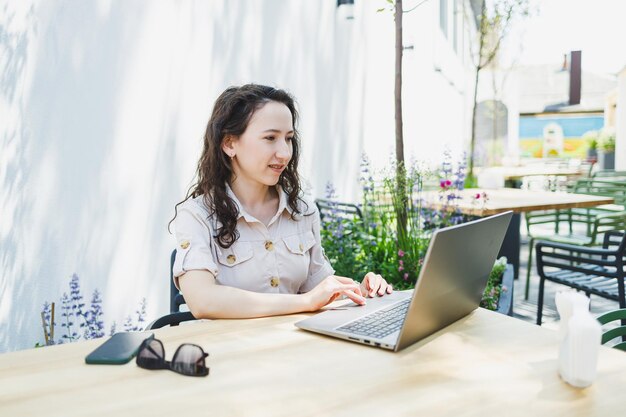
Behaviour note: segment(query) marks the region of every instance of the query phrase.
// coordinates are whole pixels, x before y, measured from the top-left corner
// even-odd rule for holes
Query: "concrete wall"
[[[357,194],[358,167],[362,150],[368,151],[378,165],[385,164],[393,150],[393,14],[377,11],[386,1],[356,1],[354,21],[336,16],[336,0],[304,1],[292,0],[152,1],[19,0],[0,3],[0,352],[32,347],[43,339],[39,314],[44,301],[57,301],[57,337],[61,331],[60,300],[72,273],[79,274],[86,303],[95,289],[101,290],[107,327],[133,313],[145,296],[149,321],[168,311],[168,261],[175,241],[166,228],[176,202],[181,200],[192,181],[203,133],[214,100],[227,86],[251,82],[264,83],[289,89],[299,100],[304,153],[302,171],[316,196],[323,195],[325,182],[333,179],[341,196],[352,200]],[[438,2],[428,2],[404,16],[407,38],[415,47],[406,53],[404,100],[407,153],[432,161],[437,161],[446,142],[458,150],[467,138],[466,69],[441,36],[438,25]]]

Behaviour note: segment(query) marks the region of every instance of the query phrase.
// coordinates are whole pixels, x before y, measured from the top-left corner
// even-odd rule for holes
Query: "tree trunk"
[[[395,113],[396,159],[398,166],[404,165],[403,127],[402,112],[402,64],[403,50],[402,27],[402,0],[396,0],[395,5],[395,93]]]
[[[397,227],[398,239],[406,235],[408,198],[406,187],[406,174],[404,158],[403,133],[402,104],[402,61],[403,51],[402,28],[402,19],[403,9],[401,0],[396,0],[395,5],[395,32],[396,36],[395,41],[395,115],[396,155],[396,197],[399,201],[396,202]]]
[[[479,75],[481,68],[477,66],[475,77],[475,82],[473,96],[472,122],[471,133],[469,163],[467,178],[467,183],[472,186],[474,185],[474,176],[473,172],[474,166],[475,140],[476,142],[476,125],[477,103],[477,93],[478,87]]]

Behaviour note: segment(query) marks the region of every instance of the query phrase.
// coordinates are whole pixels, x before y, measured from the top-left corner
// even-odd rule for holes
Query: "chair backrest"
[[[528,234],[532,235],[531,227],[538,225],[551,225],[555,233],[559,234],[560,223],[568,223],[569,215],[566,211],[550,209],[552,210],[546,210],[527,212],[525,214],[526,225]]]
[[[622,239],[623,235],[622,231],[626,230],[626,211],[613,213],[602,215],[597,215],[594,221],[592,235],[592,244],[600,243],[597,240],[602,236],[604,236],[604,241],[603,246],[608,249],[607,245],[614,246],[617,244],[622,246],[621,250],[624,251],[624,247],[626,244],[626,240]]]
[[[174,249],[171,254],[170,259],[170,269],[169,267],[170,277],[170,313],[180,312],[180,306],[186,303],[183,296],[180,292],[176,287],[174,283],[173,270],[176,254],[176,249]]]
[[[612,212],[603,212],[599,213],[591,209],[579,209],[578,211],[570,210],[568,215],[570,223],[577,224],[583,224],[587,226],[587,235],[590,239],[588,245],[593,246],[601,244],[604,234],[610,231],[626,230],[626,211]]]
[[[609,249],[613,250],[617,253],[622,253],[623,257],[626,256],[626,230],[612,230],[614,231],[609,231],[604,234],[603,249]]]
[[[584,179],[579,179],[576,183],[573,190],[574,193],[612,197],[614,198],[615,204],[622,205],[626,205],[626,181],[622,180],[612,180],[609,178],[598,179],[592,178],[588,178]]]
[[[620,326],[612,328],[603,333],[601,343],[604,344],[613,340],[616,338],[621,337],[622,341],[612,346],[614,348],[626,351],[626,309],[621,309],[609,312],[597,317],[597,319],[602,325],[604,325],[617,320],[621,320]]]
[[[318,209],[320,216],[322,222],[329,218],[337,217],[348,220],[363,220],[363,215],[361,209],[356,204],[339,202],[327,199],[316,199],[315,203]]]
[[[600,170],[593,173],[592,176],[595,179],[600,179],[605,178],[609,179],[614,178],[625,178],[626,180],[626,171],[606,170]]]
[[[603,276],[623,280],[626,275],[625,267],[626,255],[626,233],[623,229],[619,231],[609,231],[604,234],[603,245],[602,249],[591,248],[587,249],[577,245],[565,245],[539,241],[536,246],[537,263],[540,277],[544,268],[556,268],[585,274]]]
[[[155,320],[146,327],[146,330],[157,329],[166,326],[177,326],[179,323],[196,319],[191,312],[187,311],[183,312],[180,311],[180,306],[186,303],[183,296],[174,284],[173,275],[173,268],[176,255],[176,250],[174,249],[170,255],[169,270],[170,300],[170,313]]]

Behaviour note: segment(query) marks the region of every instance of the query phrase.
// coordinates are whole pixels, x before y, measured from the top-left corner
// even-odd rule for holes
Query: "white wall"
[[[168,262],[174,239],[166,230],[175,203],[181,200],[192,181],[206,123],[216,96],[228,86],[250,82],[265,83],[291,90],[300,104],[304,154],[302,172],[320,197],[327,181],[333,179],[342,197],[354,198],[360,155],[364,149],[381,164],[393,153],[393,16],[388,12],[376,12],[386,1],[357,1],[354,21],[336,18],[336,0],[311,1],[285,0],[160,1],[6,0],[0,6],[0,352],[31,347],[43,340],[39,315],[43,301],[56,301],[59,324],[59,301],[72,273],[79,274],[87,303],[95,287],[103,293],[106,325],[116,320],[120,329],[124,316],[135,311],[142,296],[148,301],[148,321],[168,311]],[[407,152],[429,160],[440,158],[443,143],[462,144],[468,117],[463,105],[466,75],[451,54],[437,55],[446,45],[438,37],[438,2],[429,2],[405,16],[415,49],[406,53],[404,102]],[[433,71],[435,58],[444,60],[441,74]]]

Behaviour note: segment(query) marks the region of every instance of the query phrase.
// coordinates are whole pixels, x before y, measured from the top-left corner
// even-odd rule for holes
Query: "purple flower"
[[[80,320],[80,326],[81,328],[86,326],[86,315],[82,308],[86,305],[82,302],[83,297],[80,291],[80,286],[78,274],[74,273],[71,278],[69,285],[70,289],[70,298],[71,302],[70,304],[72,312],[76,318]]]
[[[133,330],[132,316],[128,315],[125,320],[123,325],[125,333],[126,332],[134,331]]]
[[[75,315],[72,311],[72,303],[71,298],[66,294],[68,293],[63,293],[61,300],[62,306],[62,315],[61,313],[62,320],[61,327],[66,328],[66,333],[61,337],[70,341],[72,341],[77,339],[81,337],[73,330],[74,323],[73,318]]]
[[[409,275],[408,273],[404,273],[403,278],[405,281],[408,281]]]
[[[332,199],[336,197],[336,191],[331,181],[328,181],[325,188],[325,197],[328,199]]]
[[[403,257],[405,254],[405,252],[401,250],[398,251],[398,256],[401,257]]]
[[[400,272],[404,270],[404,267],[403,266],[399,266],[398,269],[399,273]]]
[[[136,316],[136,320],[135,324],[130,314],[127,316],[124,323],[124,331],[140,331],[144,328],[140,325],[145,321],[146,309],[146,300],[147,299],[143,298],[140,304],[139,309],[135,311]]]
[[[87,328],[84,335],[85,339],[92,339],[99,338],[105,336],[104,327],[104,323],[102,319],[103,312],[102,311],[102,300],[99,291],[96,289],[93,294],[91,302],[91,306],[90,310],[86,314],[86,320]]]

